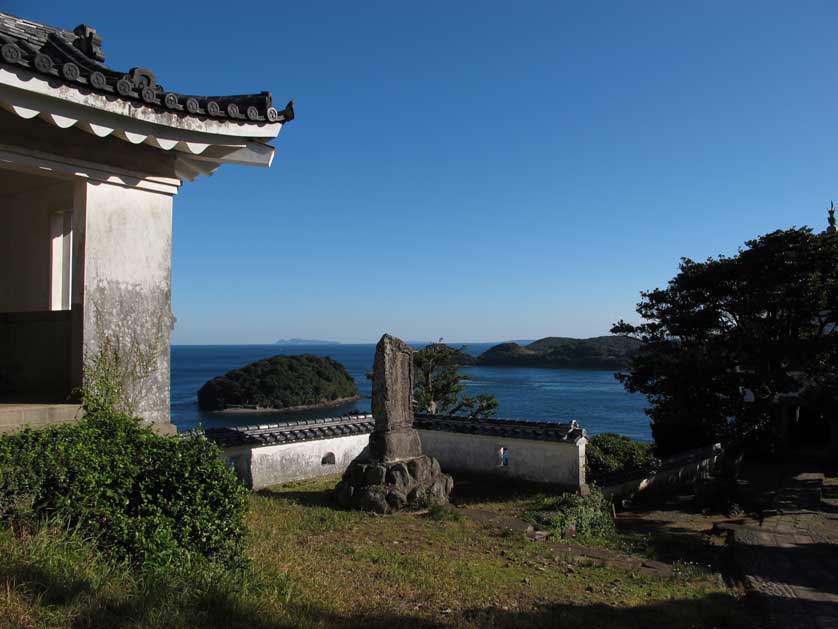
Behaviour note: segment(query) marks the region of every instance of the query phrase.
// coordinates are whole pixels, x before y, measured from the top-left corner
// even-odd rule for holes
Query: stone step
[[[823,486],[825,479],[824,473],[820,472],[807,472],[795,475],[788,483],[791,486],[814,487],[819,487]]]
[[[796,475],[785,482],[775,497],[773,507],[781,512],[799,509],[820,509],[822,492],[826,476],[820,472],[805,472]]]
[[[838,513],[838,498],[822,497],[821,500],[820,510],[825,512],[834,513]]]
[[[26,426],[38,428],[53,424],[75,421],[81,417],[82,413],[81,406],[74,404],[0,404],[0,434],[17,432]]]

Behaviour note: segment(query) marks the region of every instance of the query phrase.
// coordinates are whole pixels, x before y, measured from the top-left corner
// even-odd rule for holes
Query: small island
[[[201,410],[223,412],[284,412],[332,407],[360,399],[354,379],[341,364],[331,358],[306,354],[293,356],[279,355],[257,361],[240,369],[235,369],[204,384],[198,392],[198,405]]]
[[[296,338],[284,339],[280,339],[274,342],[275,345],[297,345],[304,346],[302,345],[315,346],[334,346],[342,344],[336,341],[309,339]]]
[[[580,339],[564,337],[547,337],[523,346],[513,342],[499,344],[482,353],[477,359],[477,365],[484,366],[534,367],[612,370],[625,369],[642,342],[634,338],[614,335]]]

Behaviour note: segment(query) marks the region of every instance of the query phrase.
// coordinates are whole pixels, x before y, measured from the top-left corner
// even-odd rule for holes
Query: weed
[[[428,513],[428,517],[435,521],[458,522],[462,520],[462,516],[455,509],[450,506],[437,503],[433,503],[429,508]]]

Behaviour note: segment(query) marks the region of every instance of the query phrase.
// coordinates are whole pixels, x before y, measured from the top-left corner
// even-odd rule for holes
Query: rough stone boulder
[[[411,402],[413,387],[413,350],[402,341],[385,334],[377,345],[373,374],[372,406],[375,428],[370,437],[369,454],[367,461],[356,460],[350,465],[335,491],[335,498],[342,506],[382,513],[390,513],[406,509],[418,509],[433,504],[447,503],[453,484],[452,477],[442,472],[437,460],[422,454],[420,438],[413,426],[413,412]]]
[[[442,473],[437,459],[422,455],[408,460],[388,463],[376,462],[352,464],[336,490],[336,500],[343,506],[384,514],[402,510],[422,508],[432,504],[443,504],[448,502],[448,497],[453,487],[453,478],[449,475]]]

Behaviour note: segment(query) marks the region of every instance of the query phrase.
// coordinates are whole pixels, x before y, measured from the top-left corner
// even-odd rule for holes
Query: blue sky
[[[4,11],[69,29],[84,21],[101,32],[108,64],[115,68],[149,67],[168,90],[207,94],[271,91],[278,108],[294,97],[299,116],[280,133],[274,165],[268,170],[229,166],[185,186],[175,201],[173,310],[178,319],[174,343],[259,343],[292,336],[362,342],[376,340],[385,330],[405,338],[473,341],[604,334],[618,318],[631,318],[640,291],[662,285],[675,273],[678,258],[733,253],[744,240],[775,229],[799,225],[824,226],[829,199],[838,199],[836,144],[838,65],[835,2],[326,2],[242,4],[146,0],[141,3],[0,0]]]

